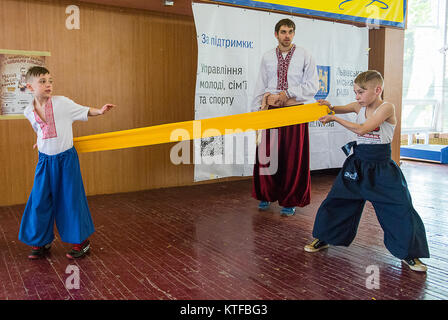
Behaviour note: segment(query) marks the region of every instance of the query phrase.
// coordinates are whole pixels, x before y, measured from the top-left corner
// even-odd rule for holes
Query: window
[[[446,28],[447,22],[446,16],[447,12],[447,5],[445,0],[407,0],[408,7],[407,28],[405,32],[403,90],[402,129],[402,133],[441,132],[448,132],[448,109],[446,105],[448,101],[447,79],[448,69],[447,56],[448,52]]]

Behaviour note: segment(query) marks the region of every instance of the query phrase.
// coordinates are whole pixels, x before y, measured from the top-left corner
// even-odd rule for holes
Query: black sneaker
[[[66,255],[67,258],[71,259],[75,259],[83,257],[83,256],[89,252],[90,248],[90,242],[89,240],[85,240],[83,243],[79,244],[74,244],[71,251],[69,251]]]
[[[418,258],[415,258],[411,259],[403,259],[402,261],[409,266],[410,269],[414,271],[421,272],[426,272],[427,270],[427,266],[421,262]]]
[[[28,258],[33,260],[41,258],[49,251],[51,247],[51,243],[50,243],[43,246],[33,246],[31,251],[29,255],[28,254]]]
[[[304,247],[304,249],[305,251],[314,253],[327,248],[330,247],[328,246],[330,245],[325,242],[316,238],[309,244]]]

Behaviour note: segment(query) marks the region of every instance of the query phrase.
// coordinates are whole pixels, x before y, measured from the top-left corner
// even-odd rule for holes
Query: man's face
[[[289,47],[291,44],[293,40],[295,33],[294,29],[289,27],[285,25],[281,26],[278,32],[279,33],[275,33],[275,37],[276,37],[280,45],[284,47]]]

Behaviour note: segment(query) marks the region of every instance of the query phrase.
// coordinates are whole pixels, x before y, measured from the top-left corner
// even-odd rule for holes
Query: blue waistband
[[[391,159],[391,144],[389,143],[387,144],[373,144],[375,145],[367,144],[359,144],[354,147],[354,157],[358,158],[362,160],[373,161],[382,161]]]
[[[391,159],[391,143],[385,144],[358,144],[355,142],[351,142],[346,145],[342,147],[345,153],[348,155],[352,147],[354,151],[353,156],[357,158],[362,160],[373,161],[382,161]]]
[[[69,149],[60,153],[53,155],[48,155],[44,153],[40,152],[38,153],[39,155],[39,159],[55,159],[67,156],[72,154],[76,154],[77,153],[75,147],[73,147]]]

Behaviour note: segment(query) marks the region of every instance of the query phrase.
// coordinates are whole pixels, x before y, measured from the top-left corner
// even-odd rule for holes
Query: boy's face
[[[28,83],[27,84],[27,88],[33,93],[35,97],[40,98],[50,98],[52,93],[53,86],[53,82],[52,78],[50,74],[41,74],[38,76],[32,77],[30,82]]]
[[[374,82],[368,82],[362,87],[359,85],[355,83],[354,86],[354,90],[356,97],[357,102],[362,106],[366,106],[374,102],[381,94],[382,90],[381,86],[378,85]]]
[[[289,27],[285,25],[282,25],[279,29],[278,34],[276,31],[275,35],[280,45],[282,45],[284,47],[289,47],[291,44],[295,35],[295,33],[294,29]]]

